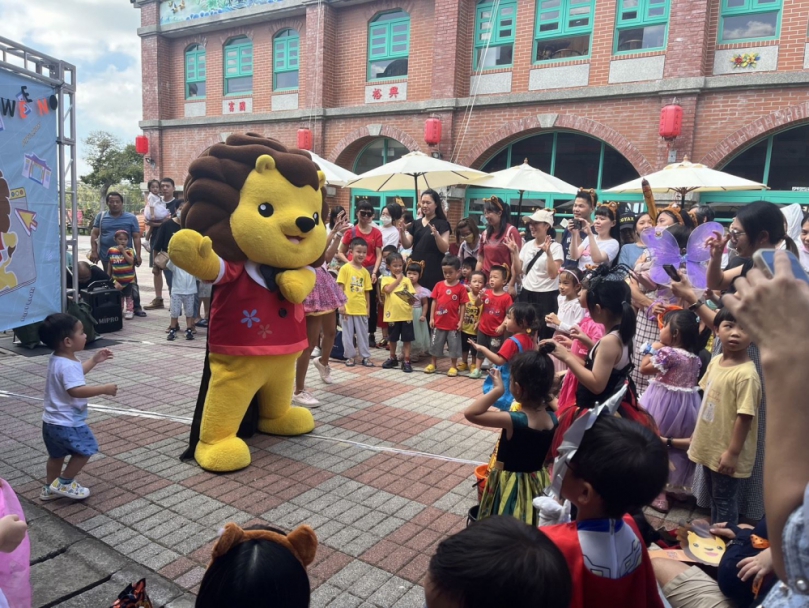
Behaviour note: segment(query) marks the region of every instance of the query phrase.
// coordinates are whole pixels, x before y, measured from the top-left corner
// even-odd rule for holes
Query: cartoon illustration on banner
[[[61,309],[60,238],[58,187],[56,175],[56,150],[57,98],[52,87],[28,79],[20,75],[0,71],[0,330],[18,327],[41,320],[49,314]]]

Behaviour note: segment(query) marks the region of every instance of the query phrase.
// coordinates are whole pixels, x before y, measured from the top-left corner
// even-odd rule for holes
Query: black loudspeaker
[[[119,331],[123,328],[122,296],[120,292],[114,287],[110,281],[96,281],[88,285],[87,289],[81,291],[82,299],[89,304],[96,322],[95,328],[98,333],[105,333]]]

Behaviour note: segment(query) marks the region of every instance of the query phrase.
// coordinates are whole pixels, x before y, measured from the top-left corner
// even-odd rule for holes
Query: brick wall
[[[643,174],[666,165],[670,145],[680,160],[685,155],[714,165],[761,135],[808,120],[809,87],[793,85],[754,89],[687,91],[675,96],[652,93],[598,98],[597,88],[609,84],[610,61],[628,59],[612,55],[617,0],[596,1],[590,61],[590,89],[576,97],[555,102],[527,103],[529,78],[532,63],[536,0],[518,0],[512,92],[527,95],[521,104],[477,105],[469,117],[464,103],[432,113],[415,107],[397,112],[397,103],[385,104],[383,115],[364,115],[367,62],[368,23],[379,12],[401,8],[411,16],[407,102],[462,98],[469,94],[476,2],[472,0],[381,0],[345,6],[309,4],[299,16],[271,17],[247,26],[171,38],[153,34],[142,37],[144,121],[184,117],[184,53],[190,44],[204,44],[207,52],[207,117],[221,116],[223,96],[223,45],[235,35],[248,35],[254,42],[253,111],[270,114],[272,99],[272,37],[280,30],[292,26],[301,36],[299,107],[304,115],[264,124],[147,128],[155,170],[146,165],[146,176],[169,175],[182,182],[189,162],[226,132],[260,131],[294,147],[297,127],[307,123],[313,130],[315,151],[352,170],[358,152],[374,138],[368,125],[381,125],[380,135],[395,138],[411,150],[440,151],[444,158],[478,167],[506,144],[547,127],[548,116],[558,115],[550,128],[574,130],[602,139],[620,151]],[[718,3],[707,0],[672,0],[664,78],[711,76],[716,48],[734,48],[734,44],[717,46]],[[779,71],[802,70],[809,15],[809,0],[785,1],[780,40],[761,45],[779,44]],[[660,107],[676,101],[685,109],[682,135],[669,145],[657,135]],[[441,143],[431,150],[422,139],[424,122],[431,114],[441,118],[443,130]],[[142,26],[157,24],[156,2],[142,6]],[[321,108],[357,108],[357,113],[322,119]],[[348,193],[339,190],[334,203],[348,204]],[[628,57],[662,54],[657,51]],[[731,82],[737,75],[721,77]]]

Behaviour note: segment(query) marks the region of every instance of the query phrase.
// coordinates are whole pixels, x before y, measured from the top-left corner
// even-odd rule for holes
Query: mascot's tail
[[[207,394],[211,376],[207,338],[203,372],[198,395],[192,421],[188,448],[180,455],[180,460],[193,460],[197,444],[199,440],[202,414]],[[257,396],[254,396],[241,424],[237,435],[242,438],[250,438],[257,432],[258,424],[259,405]]]

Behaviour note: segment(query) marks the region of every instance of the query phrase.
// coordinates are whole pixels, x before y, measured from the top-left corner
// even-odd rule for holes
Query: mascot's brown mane
[[[230,135],[225,143],[213,145],[191,164],[184,188],[184,192],[187,203],[182,214],[182,226],[196,231],[212,239],[215,252],[226,260],[235,262],[248,260],[234,238],[230,224],[230,217],[239,204],[240,192],[248,176],[255,168],[256,159],[263,155],[270,155],[275,161],[277,170],[292,184],[297,187],[311,186],[314,190],[319,190],[318,168],[306,151],[287,148],[276,140],[252,133]],[[327,218],[329,211],[321,189],[322,205],[321,218]]]

